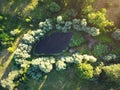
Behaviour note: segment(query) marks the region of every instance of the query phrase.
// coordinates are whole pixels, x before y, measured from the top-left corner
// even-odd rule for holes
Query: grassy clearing
[[[18,90],[28,90],[29,87],[29,90],[109,90],[103,85],[105,84],[98,84],[94,82],[90,81],[78,80],[78,77],[77,79],[74,73],[74,70],[72,69],[67,69],[69,70],[61,71],[62,72],[53,71],[46,76],[45,77],[43,81],[36,81],[32,79],[28,79],[21,87],[20,85]]]

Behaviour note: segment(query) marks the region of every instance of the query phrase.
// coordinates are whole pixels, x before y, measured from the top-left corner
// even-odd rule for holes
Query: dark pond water
[[[52,54],[56,54],[61,52],[67,48],[70,42],[72,36],[72,32],[62,33],[64,32],[55,32],[45,37],[39,41],[36,45],[34,49],[34,53],[36,54],[40,54],[38,55],[43,54],[47,55]]]

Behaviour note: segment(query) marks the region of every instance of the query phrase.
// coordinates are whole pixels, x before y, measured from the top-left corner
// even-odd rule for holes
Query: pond
[[[42,55],[40,54],[44,55],[42,54],[47,55],[56,54],[62,52],[64,50],[66,50],[71,40],[72,36],[72,32],[66,32],[68,33],[60,32],[55,32],[51,34],[44,37],[43,39],[39,40],[34,49],[34,54]]]

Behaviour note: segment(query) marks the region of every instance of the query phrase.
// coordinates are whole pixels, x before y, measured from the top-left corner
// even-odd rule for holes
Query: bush
[[[104,55],[103,60],[107,62],[112,61],[116,61],[117,57],[117,55],[113,54],[109,54],[105,56]]]
[[[0,15],[0,20],[3,20],[3,16]]]
[[[120,85],[120,64],[116,64],[112,65],[103,67],[103,71],[101,75],[102,75],[103,79],[108,81],[109,82],[115,82],[115,83]]]
[[[15,29],[12,31],[10,31],[10,33],[12,36],[16,36],[16,35],[20,34],[21,30],[19,29]]]
[[[77,19],[73,19],[73,23],[72,21],[73,25],[73,29],[77,30],[78,31],[83,31],[93,36],[98,36],[100,34],[100,30],[98,28],[94,27],[89,27],[88,28],[86,19],[81,19],[83,20]]]
[[[18,86],[19,82],[23,81],[25,77],[25,74],[27,69],[22,69],[20,70],[16,70],[12,71],[9,73],[7,78],[2,80],[1,79],[1,83],[2,87],[7,88],[9,90],[14,90],[15,87]]]
[[[88,24],[100,29],[101,32],[109,32],[114,30],[114,22],[109,21],[106,17],[106,10],[104,7],[102,10],[98,11],[94,11],[93,7],[91,6],[93,5],[86,5],[88,6],[84,6],[86,7],[82,9],[82,15],[83,13],[82,17],[87,19],[88,23]]]
[[[95,45],[92,52],[96,57],[99,57],[104,55],[108,53],[109,53],[110,50],[109,50],[108,46],[104,44],[99,43]]]
[[[64,61],[60,60],[56,62],[56,70],[58,71],[66,69],[66,63]]]
[[[52,2],[51,4],[50,2],[50,6],[49,4],[47,8],[53,13],[57,12],[61,10],[61,8],[56,2]]]
[[[94,26],[98,28],[103,32],[108,32],[112,30],[111,28],[107,28],[109,27],[113,27],[114,25],[114,23],[109,21],[108,19],[107,21],[106,14],[106,9],[102,9],[101,11],[94,12],[90,12],[87,17],[89,23]]]
[[[14,52],[15,51],[15,47],[13,45],[11,48],[10,46],[7,50],[10,52]]]
[[[78,53],[76,53],[72,55],[74,60],[75,65],[76,64],[79,64],[83,62],[91,62],[92,63],[97,61],[97,60],[94,56],[88,55],[86,54],[82,55]]]
[[[91,79],[93,76],[94,70],[93,72],[93,68],[90,64],[84,63],[80,63],[82,64],[78,64],[74,67],[76,67],[76,72],[79,78],[82,79]]]
[[[38,59],[33,59],[31,63],[33,66],[38,65],[41,71],[43,71],[45,73],[49,73],[53,68],[53,64],[55,63],[55,59],[53,58],[36,58]]]
[[[116,31],[112,33],[112,37],[117,40],[120,40],[120,29],[117,29]]]
[[[35,65],[33,66],[32,66],[29,68],[27,73],[28,75],[29,76],[36,80],[40,80],[41,76],[42,78],[42,73],[39,67],[40,66]]]
[[[83,42],[84,44],[85,40],[81,34],[79,33],[74,33],[71,39],[71,41],[69,45],[71,47],[76,46],[80,46]]]

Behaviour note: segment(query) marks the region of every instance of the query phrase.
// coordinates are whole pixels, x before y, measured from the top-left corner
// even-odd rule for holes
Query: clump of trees
[[[8,75],[9,76],[5,79],[1,80],[1,83],[2,87],[6,88],[10,90],[13,90],[17,85],[18,87],[19,83],[23,81],[24,80],[25,80],[27,68],[25,69],[15,70],[10,72]]]
[[[72,28],[77,31],[82,31],[87,33],[93,36],[98,36],[100,34],[100,30],[99,29],[95,27],[91,27],[87,26],[87,22],[86,19],[81,19],[83,20],[77,19],[76,18],[71,21],[64,21],[62,17],[63,16],[58,16],[57,19],[57,23],[56,21],[57,25],[56,23],[56,29],[59,30],[64,31],[62,32],[67,32],[67,31],[72,29],[70,28]]]
[[[81,79],[87,79],[87,80],[92,78],[94,73],[93,66],[90,64],[84,63],[80,63],[82,64],[77,64],[76,67],[77,76]]]
[[[103,70],[101,74],[101,77],[108,82],[113,82],[117,84],[118,85],[120,85],[120,67],[119,69],[120,65],[120,64],[112,64],[114,65],[106,66],[105,66],[102,68]]]
[[[115,27],[114,22],[110,21],[106,18],[106,10],[104,7],[103,9],[99,11],[95,11],[92,6],[93,5],[87,5],[86,7],[82,9],[82,13],[83,13],[82,17],[86,18],[88,22],[89,25],[94,26],[95,26],[95,27],[100,29],[100,32],[109,32],[113,31]]]

